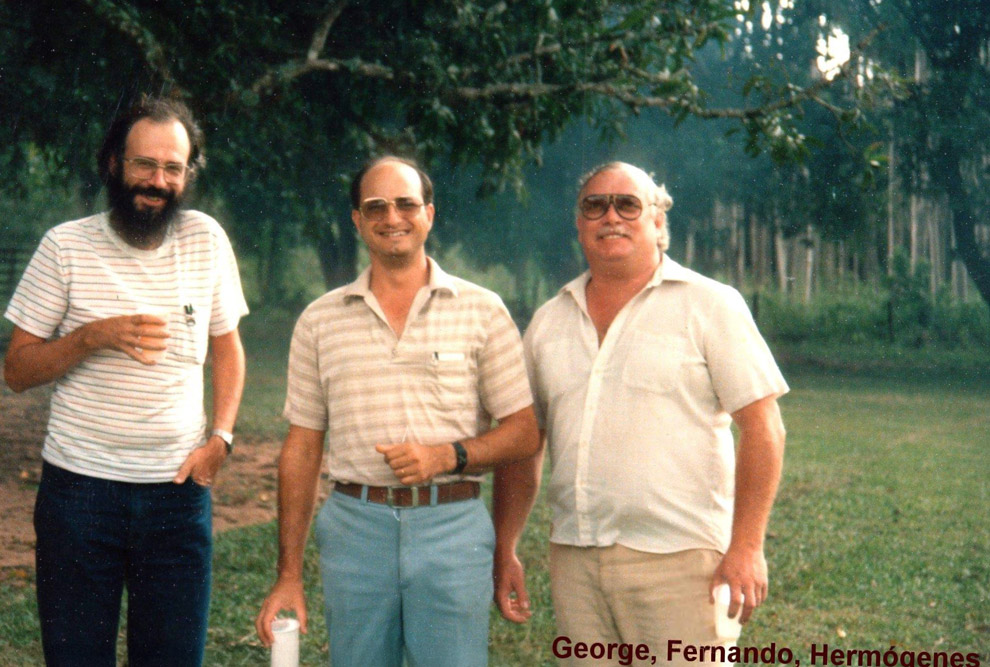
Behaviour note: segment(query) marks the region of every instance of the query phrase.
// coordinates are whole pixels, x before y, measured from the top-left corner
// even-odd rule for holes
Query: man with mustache
[[[536,312],[523,338],[534,398],[534,407],[552,461],[548,497],[553,513],[550,554],[551,590],[559,634],[567,638],[554,649],[565,664],[617,664],[581,660],[574,643],[648,645],[646,662],[686,664],[683,652],[669,649],[688,645],[730,647],[738,636],[739,622],[728,623],[730,615],[744,623],[767,596],[767,569],[763,551],[764,533],[781,471],[784,433],[776,398],[788,389],[739,292],[678,265],[665,253],[669,242],[666,213],[673,201],[644,171],[626,163],[609,163],[582,179],[575,224],[589,269]],[[539,482],[540,460],[533,459],[503,472],[517,479],[510,487],[531,492],[514,497],[514,530],[504,532],[506,542],[515,543]],[[520,590],[521,568],[515,560],[501,560],[496,600],[507,609],[511,589]],[[731,601],[717,619],[713,593],[727,583]],[[740,432],[737,451],[730,430],[733,422]],[[703,658],[702,665],[720,662]]]
[[[128,592],[127,644],[129,665],[200,665],[203,659],[210,594],[212,538],[210,486],[229,451],[244,378],[244,355],[237,326],[247,309],[230,243],[217,222],[203,213],[182,209],[183,197],[203,162],[202,133],[188,108],[177,101],[144,97],[112,122],[98,156],[99,173],[108,191],[109,211],[49,229],[29,264],[4,315],[15,325],[4,364],[5,380],[15,392],[54,381],[50,418],[42,453],[43,467],[35,510],[37,590],[44,654],[48,665],[114,665],[122,589]],[[208,354],[212,360],[212,417],[208,431],[203,406],[203,367]]]
[[[279,575],[256,620],[256,630],[266,646],[272,643],[271,622],[282,609],[293,611],[306,631],[307,613],[303,587],[303,560],[324,454],[333,490],[315,519],[332,664],[401,667],[401,664],[466,667],[487,665],[494,529],[478,488],[484,472],[497,464],[533,456],[539,443],[519,334],[501,299],[494,293],[445,273],[424,249],[434,219],[433,186],[427,174],[409,160],[388,156],[370,162],[352,179],[352,220],[370,256],[370,266],[352,283],[332,291],[312,303],[297,321],[291,346],[284,416],[291,422],[279,462]],[[496,525],[510,489],[501,485],[497,472],[492,495]]]

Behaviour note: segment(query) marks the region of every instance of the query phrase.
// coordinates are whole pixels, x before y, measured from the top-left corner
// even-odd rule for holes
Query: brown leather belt
[[[334,491],[355,498],[362,499],[364,490],[367,490],[366,501],[400,508],[427,506],[435,504],[442,504],[478,498],[480,494],[480,483],[475,481],[460,481],[443,484],[409,487],[383,487],[339,482],[334,484]],[[431,498],[433,489],[436,489],[435,501]]]

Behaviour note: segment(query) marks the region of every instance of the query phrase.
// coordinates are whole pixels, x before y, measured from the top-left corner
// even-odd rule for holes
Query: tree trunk
[[[774,243],[776,262],[776,267],[779,291],[785,295],[788,291],[788,278],[787,249],[781,226],[778,223],[775,228],[774,239]]]
[[[975,205],[971,200],[962,183],[962,167],[961,150],[951,138],[943,138],[936,154],[940,156],[940,162],[932,172],[933,179],[941,186],[948,196],[947,204],[951,213],[953,229],[955,234],[957,254],[964,264],[984,302],[990,306],[990,260],[984,254],[977,238],[977,230],[978,218]]]
[[[353,226],[347,220],[348,224],[341,225],[325,223],[319,226],[319,236],[316,241],[323,280],[328,290],[351,282],[357,277],[357,239]]]
[[[895,143],[892,131],[889,146],[887,202],[887,253],[886,251],[887,264],[886,271],[888,276],[893,276],[893,261],[896,244],[894,206],[894,201],[896,178],[895,163]]]

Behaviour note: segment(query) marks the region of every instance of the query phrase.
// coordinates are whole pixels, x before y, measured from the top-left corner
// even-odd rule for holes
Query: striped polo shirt
[[[159,248],[144,251],[130,246],[114,232],[105,213],[59,225],[47,232],[30,262],[4,315],[24,331],[45,339],[61,337],[87,323],[110,317],[140,313],[167,315],[169,336],[165,357],[154,366],[145,366],[117,350],[101,350],[89,356],[55,383],[43,458],[52,464],[80,474],[128,482],[170,481],[190,451],[203,443],[206,420],[203,408],[203,367],[210,337],[230,333],[247,310],[233,253],[225,233],[214,219],[198,211],[183,211]]]
[[[283,415],[294,425],[329,433],[329,477],[335,481],[385,486],[398,485],[395,475],[373,446],[406,442],[437,444],[473,437],[490,429],[492,418],[501,419],[533,404],[524,363],[520,335],[503,303],[495,293],[447,274],[430,258],[430,281],[416,295],[401,336],[393,332],[369,285],[371,269],[366,269],[355,282],[330,292],[311,304],[301,315],[295,327],[290,352],[287,396]],[[434,478],[437,483],[458,479],[450,475]]]

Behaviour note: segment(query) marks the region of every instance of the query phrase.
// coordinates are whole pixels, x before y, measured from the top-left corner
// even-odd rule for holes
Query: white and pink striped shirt
[[[22,330],[45,339],[60,337],[91,321],[136,313],[168,313],[169,334],[167,354],[157,365],[145,366],[117,350],[103,350],[90,356],[55,383],[48,432],[42,453],[44,460],[79,474],[128,482],[169,482],[191,450],[203,443],[206,420],[203,408],[203,368],[210,337],[230,333],[247,310],[232,249],[224,231],[214,219],[197,211],[184,211],[160,247],[153,250],[138,250],[121,239],[111,228],[106,213],[62,224],[48,231],[31,260],[4,315]]]

